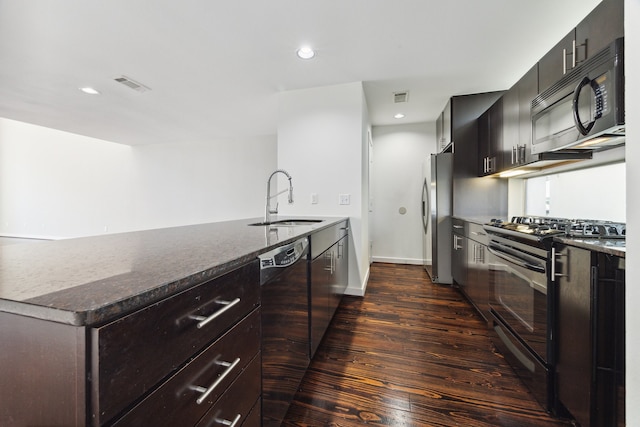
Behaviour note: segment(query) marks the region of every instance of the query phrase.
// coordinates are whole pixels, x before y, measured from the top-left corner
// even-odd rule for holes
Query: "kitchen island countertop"
[[[123,233],[34,243],[0,246],[0,311],[73,325],[84,326],[102,323],[219,276],[255,259],[259,254],[345,220],[345,217],[315,217],[323,222],[294,226],[248,226],[262,220],[257,218]]]

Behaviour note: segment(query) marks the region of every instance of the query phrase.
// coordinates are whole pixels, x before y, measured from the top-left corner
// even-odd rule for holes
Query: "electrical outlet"
[[[318,197],[317,193],[311,193],[311,204],[317,204],[318,202]]]
[[[339,197],[339,204],[342,205],[349,205],[350,203],[350,194],[340,194]]]

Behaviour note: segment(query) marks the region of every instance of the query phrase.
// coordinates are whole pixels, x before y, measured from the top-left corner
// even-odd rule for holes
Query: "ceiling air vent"
[[[394,92],[394,103],[403,103],[408,101],[408,95],[409,95],[408,91],[404,91],[400,92]]]
[[[130,88],[139,92],[145,92],[151,90],[150,88],[129,78],[125,76],[121,76],[114,79],[115,81],[124,85]]]

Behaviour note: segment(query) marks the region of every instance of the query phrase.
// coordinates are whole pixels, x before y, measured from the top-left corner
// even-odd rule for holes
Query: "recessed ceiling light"
[[[100,93],[99,91],[91,87],[82,87],[78,89],[87,94],[95,95],[99,95]]]
[[[303,46],[297,50],[297,56],[302,59],[310,59],[314,57],[315,55],[315,51],[311,48],[307,46]]]
[[[394,118],[399,119],[404,118],[405,116],[405,115],[401,113],[398,113],[394,115]]]

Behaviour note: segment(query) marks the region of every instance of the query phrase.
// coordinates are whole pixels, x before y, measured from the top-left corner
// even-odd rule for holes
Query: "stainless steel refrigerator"
[[[447,284],[452,284],[451,260],[452,246],[452,188],[453,184],[452,177],[453,153],[440,153],[431,155],[424,163],[424,181],[422,193],[423,238],[424,266],[431,279],[434,283]]]

